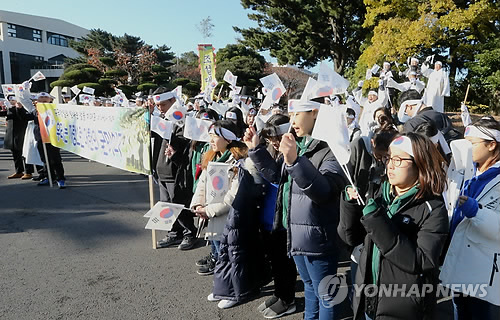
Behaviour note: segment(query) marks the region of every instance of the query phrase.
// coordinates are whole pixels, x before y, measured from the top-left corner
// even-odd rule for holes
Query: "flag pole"
[[[153,156],[152,151],[153,149],[151,143],[151,129],[152,113],[149,109],[149,105],[147,111],[149,114],[149,128],[150,134],[149,141],[148,146],[149,144],[149,155],[150,169],[151,173],[148,175],[149,197],[150,205],[150,209],[154,208],[155,203],[154,194],[153,171],[152,164],[152,158]],[[157,249],[156,231],[155,229],[151,229],[152,235],[152,247],[153,249]]]
[[[468,95],[470,87],[470,84],[468,84],[466,91],[466,92],[465,96],[464,101],[463,103],[465,104],[467,100]]]
[[[217,97],[217,102],[218,102],[220,98],[221,92],[224,86],[224,84],[222,84]]]
[[[149,185],[149,190],[150,204],[150,208],[153,208],[154,206],[154,192],[153,177],[150,173],[150,175],[148,175]],[[153,249],[157,249],[156,233],[156,229],[152,229],[152,245]]]
[[[48,155],[46,145],[42,140],[44,154],[45,156],[45,162],[47,169],[47,174],[49,182],[49,184],[51,188],[53,187],[53,183],[51,173]]]

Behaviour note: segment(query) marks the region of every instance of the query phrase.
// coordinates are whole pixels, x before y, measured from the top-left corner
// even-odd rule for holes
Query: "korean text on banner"
[[[115,108],[97,107],[89,108],[73,105],[37,104],[42,140],[62,149],[79,155],[83,157],[127,171],[145,174],[150,174],[149,146],[150,142],[150,133],[146,114],[147,110],[142,108]],[[43,137],[47,131],[49,136]]]
[[[201,91],[204,92],[206,88],[215,78],[215,72],[216,64],[215,60],[214,49],[211,44],[198,44],[198,48],[200,60],[201,85]]]

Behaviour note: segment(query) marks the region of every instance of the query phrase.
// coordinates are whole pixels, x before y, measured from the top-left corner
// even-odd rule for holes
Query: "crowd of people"
[[[259,305],[258,310],[264,318],[272,319],[296,312],[295,296],[297,271],[304,285],[305,319],[335,319],[338,315],[334,291],[321,280],[337,273],[342,247],[352,251],[351,283],[370,290],[353,290],[350,295],[355,319],[431,319],[437,305],[439,286],[451,288],[455,319],[500,319],[500,277],[498,263],[500,252],[500,123],[491,116],[486,116],[466,127],[464,133],[456,129],[443,110],[448,83],[440,61],[436,61],[432,71],[428,60],[420,66],[418,59],[411,59],[408,70],[399,76],[409,79],[402,84],[393,79],[390,63],[386,62],[380,71],[378,91],[371,90],[364,98],[361,81],[352,93],[296,101],[290,111],[276,103],[271,109],[260,108],[256,101],[236,99],[222,102],[226,109],[223,113],[201,97],[188,107],[190,116],[210,122],[210,142],[193,141],[184,137],[184,128],[176,123],[170,139],[164,139],[152,131],[153,174],[159,186],[160,200],[185,206],[166,236],[156,244],[160,248],[176,246],[181,250],[193,249],[199,236],[210,242],[210,254],[195,261],[200,275],[213,275],[213,287],[207,290],[207,299],[226,309],[256,297],[263,286],[274,280],[274,294]],[[311,137],[320,108],[338,108],[344,113],[351,146],[351,156],[348,165],[351,184],[329,144]],[[458,155],[451,152],[450,142],[466,140],[473,162],[473,176],[460,184],[457,200],[450,198],[450,175]],[[167,88],[159,88],[149,96],[136,101],[136,106],[148,108],[152,116],[164,117],[173,106],[183,101]],[[226,193],[216,201],[209,201],[210,167],[214,163],[228,165]],[[14,177],[24,178],[35,170],[23,166],[16,143],[4,145],[12,150],[17,171]],[[13,100],[6,113],[9,120],[26,119],[25,112]],[[401,286],[394,294],[381,294],[389,286]],[[469,291],[466,285],[482,285],[481,290]],[[56,180],[63,179],[63,172],[55,170]],[[427,85],[419,79],[423,76],[429,76]]]

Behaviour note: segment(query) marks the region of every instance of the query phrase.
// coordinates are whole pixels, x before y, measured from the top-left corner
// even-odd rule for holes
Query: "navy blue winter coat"
[[[309,146],[303,156],[299,156],[292,166],[285,165],[282,159],[275,161],[262,144],[249,151],[249,155],[259,171],[268,181],[279,182],[279,186],[273,230],[283,228],[282,221],[283,214],[282,195],[283,186],[289,174],[292,178],[291,193],[289,200],[287,223],[288,250],[291,255],[324,256],[340,253],[336,245],[337,233],[337,227],[339,219],[339,197],[345,186],[344,176],[339,163],[326,143],[315,139]]]
[[[240,168],[239,173],[239,187],[228,215],[227,220],[222,236],[219,257],[215,268],[213,293],[216,298],[237,301],[242,301],[258,293],[262,284],[263,256],[262,245],[259,239],[259,211],[262,206],[265,193],[265,184],[258,182],[259,178]]]

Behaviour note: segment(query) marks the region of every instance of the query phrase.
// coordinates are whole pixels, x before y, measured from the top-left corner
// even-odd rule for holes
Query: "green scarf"
[[[282,223],[284,228],[287,229],[288,225],[287,224],[288,211],[291,188],[292,180],[291,175],[287,175],[287,179],[283,185],[282,198],[282,208],[283,206],[282,215]],[[297,143],[297,152],[298,156],[304,155],[309,147],[313,141],[312,137],[306,144],[306,137],[297,139],[296,145]]]
[[[204,143],[197,143],[193,151],[191,162],[191,166],[193,179],[193,193],[195,192],[198,181],[198,179],[196,179],[197,165],[201,164],[202,155],[210,148],[210,144],[208,143],[202,144]]]
[[[230,150],[226,150],[219,158],[216,157],[214,158],[215,162],[225,162],[230,158],[231,154]]]
[[[414,196],[418,191],[418,184],[413,187],[401,196],[397,196],[393,199],[391,199],[391,189],[392,187],[388,181],[385,181],[382,185],[382,198],[383,206],[387,208],[386,215],[391,219],[396,213],[396,212],[414,198]],[[372,274],[373,284],[377,285],[379,272],[380,262],[380,251],[378,247],[374,243],[372,254]],[[375,212],[378,208],[378,206],[374,200],[375,199],[370,199],[367,204],[363,210],[363,215],[367,215]]]

